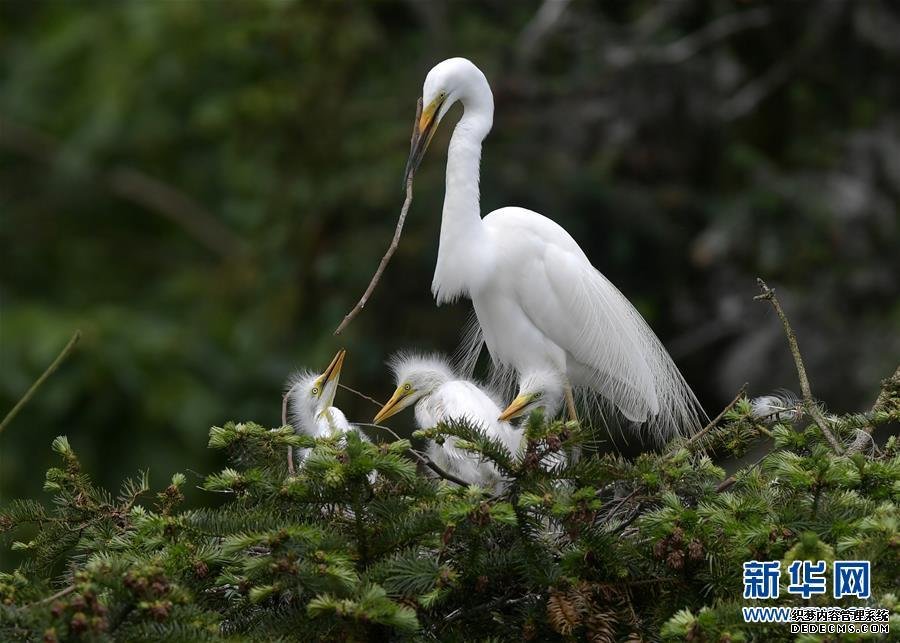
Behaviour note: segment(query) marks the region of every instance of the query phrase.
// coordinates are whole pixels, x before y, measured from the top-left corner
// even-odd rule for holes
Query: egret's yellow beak
[[[402,410],[409,404],[403,402],[414,392],[404,386],[398,386],[389,401],[382,407],[373,420],[373,423],[378,424],[382,421],[394,415]]]
[[[323,373],[316,379],[314,385],[319,391],[320,398],[327,393],[331,398],[326,406],[330,406],[333,401],[337,388],[343,363],[346,355],[346,350],[340,349]]]
[[[534,394],[522,394],[515,398],[505,410],[501,414],[498,419],[500,421],[506,421],[518,417],[523,414],[527,406],[534,400],[535,396]]]
[[[413,133],[410,152],[404,175],[404,186],[409,179],[417,170],[424,156],[428,146],[437,128],[437,114],[445,99],[442,95],[423,108]],[[419,104],[421,105],[421,98]]]

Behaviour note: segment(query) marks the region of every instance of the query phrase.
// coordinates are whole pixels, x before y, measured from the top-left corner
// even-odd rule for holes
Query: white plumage
[[[509,420],[527,415],[537,409],[542,409],[546,417],[553,418],[559,414],[563,406],[565,384],[562,377],[558,372],[550,370],[534,370],[523,374],[520,383],[517,396],[503,412],[500,417],[501,420]]]
[[[454,372],[445,359],[434,355],[401,354],[391,359],[390,366],[395,376],[397,387],[392,397],[375,417],[374,422],[378,423],[411,405],[415,405],[414,413],[418,428],[431,428],[442,422],[465,419],[479,426],[490,436],[501,441],[514,456],[519,452],[522,434],[509,423],[497,420],[501,410],[497,400],[471,381],[462,378]],[[480,460],[478,456],[455,446],[455,437],[446,437],[443,446],[431,441],[427,451],[430,458],[440,467],[468,482],[486,488],[496,489],[503,485],[502,477],[492,463]]]
[[[292,374],[287,383],[287,389],[289,420],[296,433],[301,433],[314,438],[333,437],[343,434],[353,428],[342,411],[333,405],[335,395],[338,388],[340,373],[346,353],[342,350],[335,356],[327,369],[321,375],[308,370]],[[298,461],[303,462],[309,454],[310,449],[299,449],[296,455]]]
[[[432,287],[438,305],[463,296],[471,298],[482,336],[494,364],[507,384],[527,373],[541,370],[558,372],[566,386],[578,386],[591,402],[617,408],[628,420],[644,423],[657,438],[696,431],[703,410],[658,339],[634,307],[592,264],[572,237],[554,221],[524,208],[505,207],[481,218],[478,187],[481,146],[493,123],[493,96],[484,74],[468,60],[454,57],[439,64],[428,73],[423,88],[423,111],[406,172],[414,173],[439,122],[454,103],[460,101],[465,109],[449,145],[439,251]]]
[[[791,421],[795,420],[799,414],[800,401],[791,391],[781,390],[775,394],[756,397],[750,400],[751,413],[753,417],[768,422]]]

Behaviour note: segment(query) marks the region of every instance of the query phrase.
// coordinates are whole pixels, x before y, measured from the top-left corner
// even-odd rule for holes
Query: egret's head
[[[292,413],[292,422],[295,426],[314,423],[333,403],[339,383],[340,372],[346,355],[346,350],[340,350],[335,356],[325,371],[319,374],[309,371],[302,371],[292,376],[288,382],[288,388],[289,403]]]
[[[396,385],[396,389],[391,397],[374,418],[373,422],[377,424],[406,408],[432,393],[443,384],[457,378],[446,359],[437,355],[424,355],[401,353],[391,358],[389,365],[394,374]]]
[[[505,421],[526,415],[539,408],[543,409],[546,414],[552,416],[557,414],[562,406],[564,398],[564,388],[563,377],[556,371],[531,371],[521,379],[518,395],[503,412],[498,420]]]
[[[483,73],[469,60],[457,57],[444,60],[433,68],[427,75],[423,86],[422,99],[422,112],[414,132],[410,153],[405,174],[406,179],[415,173],[440,122],[452,106],[460,99],[467,107],[483,104],[489,104],[488,116],[492,119],[493,101],[487,80]]]

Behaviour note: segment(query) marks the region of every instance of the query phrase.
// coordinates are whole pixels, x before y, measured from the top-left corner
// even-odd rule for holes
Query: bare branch
[[[730,476],[724,480],[716,487],[716,491],[720,493],[726,491],[737,482],[736,474]],[[770,455],[776,451],[772,450],[767,452],[755,461],[747,468],[741,469],[739,473],[748,474],[757,467]]]
[[[339,387],[345,389],[361,398],[366,400],[372,403],[380,409],[383,405],[382,403],[369,396],[342,383],[339,383]]]
[[[870,414],[874,414],[886,410],[889,402],[896,393],[896,391],[900,391],[900,366],[898,366],[892,376],[883,381],[880,391],[871,409]],[[871,433],[873,432],[876,424],[870,421],[867,425],[859,429],[857,437],[849,446],[847,450],[848,455],[861,451],[866,445],[872,443]]]
[[[382,258],[377,269],[363,295],[354,307],[344,318],[334,332],[334,335],[339,335],[346,327],[359,313],[365,306],[373,292],[398,245],[407,214],[413,198],[413,172],[409,172],[406,182],[406,195],[390,246]],[[412,140],[415,141],[418,130],[418,125],[422,110],[422,102],[419,98],[413,130]]]
[[[74,585],[70,585],[65,588],[57,592],[50,596],[35,602],[25,607],[28,607],[45,604],[54,601],[67,595],[75,591],[77,587]]]
[[[289,426],[287,420],[287,409],[289,396],[294,387],[291,387],[291,389],[284,393],[282,403],[282,413],[281,417],[282,421],[282,426]],[[294,476],[295,472],[293,452],[292,445],[287,445],[287,466],[289,475]]]
[[[421,464],[430,469],[439,476],[462,487],[469,487],[470,483],[444,470],[431,460],[428,456],[424,456],[413,449],[408,449],[408,452]],[[380,425],[369,424],[366,426],[374,426],[384,430],[393,435],[396,440],[401,440],[398,434],[386,426]]]
[[[34,395],[40,387],[58,368],[62,362],[66,359],[80,339],[81,335],[81,330],[76,330],[67,344],[42,374],[31,386],[8,413],[0,423],[0,435],[6,427],[7,427]]]
[[[795,334],[776,296],[774,290],[770,289],[762,279],[758,278],[757,282],[763,293],[753,298],[770,302],[782,323],[796,367],[800,384],[803,400],[803,406],[817,424],[835,453],[839,454],[843,453],[843,448],[831,431],[828,422],[813,397]]]
[[[745,394],[747,385],[745,382],[740,388],[736,396],[723,408],[721,412],[700,431],[689,439],[687,442],[687,446],[694,444],[698,441],[718,424],[721,420],[737,403]]]

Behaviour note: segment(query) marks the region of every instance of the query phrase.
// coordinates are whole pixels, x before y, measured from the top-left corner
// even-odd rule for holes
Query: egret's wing
[[[307,434],[314,438],[322,438],[331,437],[333,433],[332,427],[325,415],[322,415],[317,418],[312,430],[307,432]]]
[[[482,426],[485,430],[489,430],[491,426],[497,423],[497,419],[503,411],[494,400],[472,382],[465,380],[456,380],[444,383],[431,397],[441,404],[445,419],[467,419]]]
[[[498,404],[486,393],[473,383],[466,380],[454,380],[439,387],[430,397],[427,402],[431,413],[440,413],[440,421],[454,419],[465,419],[480,426],[491,436],[502,440],[515,455],[519,443],[509,439],[504,431],[515,432],[509,424],[498,422],[498,418],[502,411]],[[491,488],[501,479],[493,463],[481,461],[476,455],[456,447],[455,441],[451,436],[440,446],[434,443],[429,446],[429,453],[433,460],[468,482]]]
[[[548,244],[542,260],[533,262],[533,278],[540,281],[553,296],[556,305],[550,305],[527,288],[521,294],[524,309],[541,329],[576,360],[576,367],[583,370],[588,383],[611,401],[631,420],[649,423],[661,436],[690,432],[699,428],[697,400],[659,340],[627,298],[608,280],[592,266],[584,255]]]
[[[578,376],[575,381],[597,391],[634,421],[646,421],[659,436],[690,432],[699,428],[699,404],[659,340],[627,298],[593,266],[580,248],[566,231],[550,219],[529,211],[510,208],[490,215],[494,235],[506,260],[518,264],[518,273],[511,284],[513,296],[522,312],[540,333],[566,352],[569,374]]]
[[[342,410],[334,406],[330,406],[327,411],[330,421],[331,430],[336,433],[339,432],[343,433],[352,428],[352,427]]]

